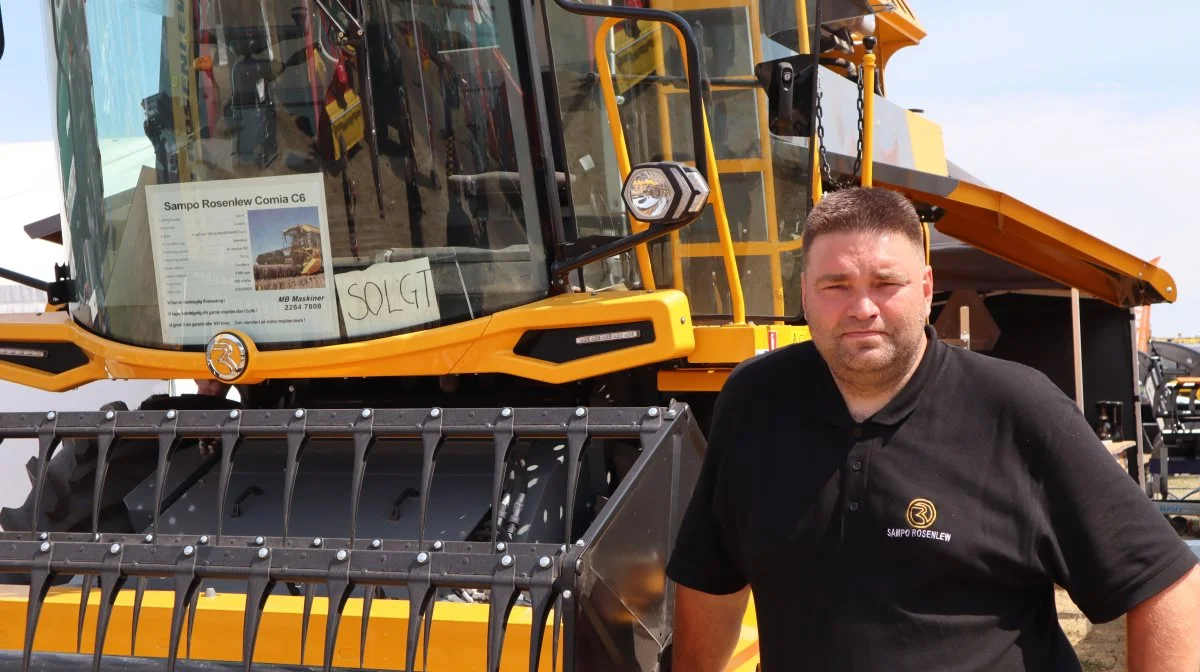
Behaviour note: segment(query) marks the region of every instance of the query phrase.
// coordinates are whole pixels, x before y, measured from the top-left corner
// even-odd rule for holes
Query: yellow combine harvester
[[[662,572],[702,457],[711,403],[731,369],[751,357],[807,339],[797,285],[805,216],[825,192],[852,184],[883,185],[911,196],[926,222],[937,283],[940,332],[959,343],[1019,359],[1049,335],[1029,329],[1028,309],[1083,308],[1075,324],[1114,324],[1118,356],[1128,308],[1177,298],[1170,275],[974,179],[948,160],[936,122],[888,100],[886,78],[890,57],[925,37],[921,24],[904,0],[882,5],[854,0],[683,0],[588,4],[567,0],[173,0],[169,2],[44,0],[64,199],[61,231],[37,231],[64,244],[53,283],[18,278],[48,291],[45,313],[0,316],[0,379],[58,392],[103,379],[205,379],[204,394],[149,398],[137,408],[39,409],[0,414],[0,439],[36,438],[29,500],[0,516],[0,668],[213,669],[304,665],[414,670],[663,670],[672,632],[673,588]],[[300,225],[308,225],[321,272],[257,282],[254,260]],[[1131,399],[1119,356],[1104,367],[1117,381],[1089,376],[1079,398]],[[754,670],[757,643],[752,609],[730,669]]]

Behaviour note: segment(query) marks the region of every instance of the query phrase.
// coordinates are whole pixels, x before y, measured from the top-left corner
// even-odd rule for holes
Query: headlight
[[[623,198],[633,217],[640,221],[653,224],[671,224],[689,221],[697,216],[706,204],[710,191],[708,184],[696,169],[684,164],[668,162],[637,165],[630,173],[623,188]]]

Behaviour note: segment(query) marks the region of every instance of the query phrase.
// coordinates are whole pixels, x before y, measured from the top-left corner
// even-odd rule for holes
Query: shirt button
[[[859,459],[854,459],[851,464],[852,469],[855,471],[860,471],[862,467],[862,461]]]
[[[863,432],[862,428],[858,427],[854,427],[852,431],[852,435],[855,437],[861,437],[863,433]]]
[[[857,511],[859,507],[859,503],[855,501],[853,501],[849,503],[849,510],[853,512]]]

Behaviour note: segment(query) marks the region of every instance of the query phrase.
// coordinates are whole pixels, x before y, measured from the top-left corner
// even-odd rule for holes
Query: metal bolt
[[[577,573],[581,571],[582,567],[582,558],[578,558],[575,564],[575,568]]]
[[[260,548],[257,555],[260,559],[264,559],[268,557],[269,553],[269,549],[265,548]]]
[[[108,420],[113,420],[115,417],[115,412],[110,410],[106,412],[105,417]]]
[[[345,561],[348,557],[347,551],[343,549],[337,552],[336,556],[339,561]]]
[[[229,416],[231,418],[237,418],[239,415],[239,411],[236,409],[234,409],[230,411]]]
[[[360,415],[364,418],[368,418],[370,417],[372,413],[370,409],[363,409]]]
[[[510,408],[504,408],[501,412],[502,417],[506,418],[511,417],[512,413],[512,409]]]
[[[120,553],[121,547],[119,543],[113,543],[110,547],[110,553],[114,555]]]
[[[195,551],[195,547],[191,545],[187,545],[183,550],[184,557],[191,557]]]
[[[152,543],[154,539],[154,538],[153,534],[147,534],[144,538],[145,543]]]
[[[261,536],[257,536],[254,541],[255,545],[261,546],[265,543],[265,539]]]
[[[44,553],[49,551],[50,549],[50,543],[48,542],[42,542],[40,546],[40,551]]]
[[[206,587],[205,594],[205,598],[215,598],[217,595],[215,588],[211,587]]]
[[[572,597],[572,592],[569,590],[564,590],[561,596],[565,599],[571,599]]]
[[[381,540],[379,539],[375,539],[371,541],[370,547],[373,549],[379,549],[381,546]]]
[[[324,541],[320,538],[318,537],[313,539],[312,544],[315,547],[320,547]]]
[[[575,415],[578,417],[582,417],[586,414],[586,410],[582,407],[577,407],[575,411]]]
[[[686,324],[686,317],[680,317],[680,324]]]
[[[560,546],[560,553],[565,553],[567,549],[567,546],[564,544]]]
[[[440,416],[442,411],[438,408],[433,408],[430,412],[430,416],[434,418],[436,418]]]
[[[442,541],[438,540],[433,543],[433,549],[441,551],[444,545]]]
[[[303,409],[296,409],[294,413],[294,417],[299,418],[303,418],[305,413]]]
[[[656,407],[650,407],[647,412],[650,417],[657,417],[659,413],[659,409]]]
[[[168,410],[166,414],[166,418],[169,419],[174,419],[176,416],[176,411],[172,410]]]
[[[429,554],[423,551],[417,554],[416,559],[419,564],[425,564],[429,559]]]
[[[46,418],[49,420],[53,420],[56,416],[56,413],[53,411],[51,411],[46,414]]]
[[[101,535],[98,533],[94,533],[92,538],[93,542],[97,542],[101,540]]]
[[[43,532],[39,534],[39,540],[44,541],[48,539],[48,533],[44,532]]]
[[[512,556],[507,554],[501,557],[501,562],[502,566],[507,567],[511,566],[513,562]]]
[[[542,556],[539,560],[539,566],[543,568],[548,568],[551,563],[550,557]]]
[[[206,535],[202,535],[199,539],[199,543],[202,545],[207,545],[209,542],[209,537]]]
[[[666,414],[668,418],[673,419],[677,416],[677,411],[674,409],[670,409]]]
[[[579,547],[583,547],[586,545],[584,540],[580,539],[574,544]]]
[[[495,547],[497,552],[502,552],[506,550],[506,544],[503,542],[498,542]]]

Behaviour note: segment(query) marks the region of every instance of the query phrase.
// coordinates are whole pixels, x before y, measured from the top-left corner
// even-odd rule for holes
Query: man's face
[[[838,378],[859,386],[887,385],[905,374],[923,343],[923,332],[932,302],[932,270],[924,262],[923,250],[899,234],[834,233],[819,236],[805,251],[806,269],[802,276],[802,296],[805,314],[814,343]]]

